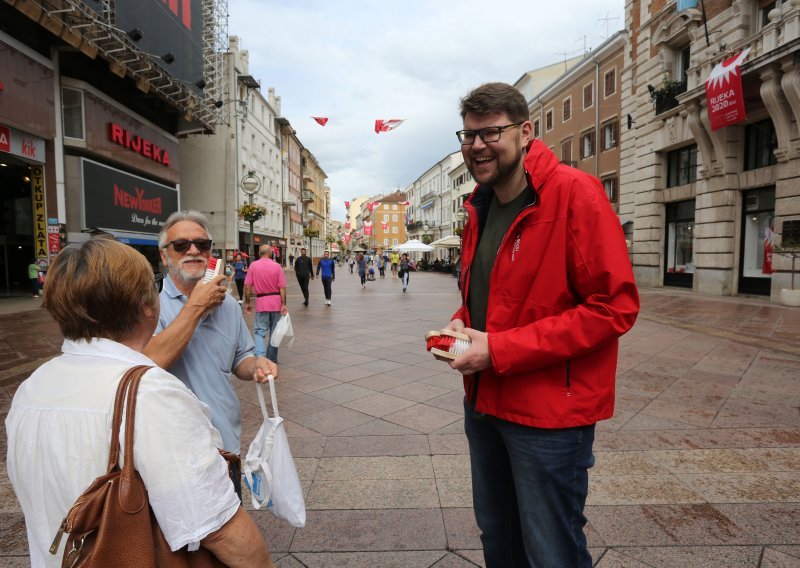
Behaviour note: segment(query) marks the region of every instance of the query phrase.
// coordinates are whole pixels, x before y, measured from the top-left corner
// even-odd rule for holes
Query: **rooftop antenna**
[[[606,27],[606,35],[604,39],[606,39],[610,37],[610,33],[609,26],[611,21],[619,20],[621,18],[617,17],[610,17],[610,12],[607,12],[607,14],[605,18],[598,18],[599,23],[600,22],[604,22]]]
[[[582,40],[583,42],[583,53],[584,55],[589,52],[591,48],[587,48],[587,37],[588,36],[584,35],[582,37],[574,41],[578,42]]]

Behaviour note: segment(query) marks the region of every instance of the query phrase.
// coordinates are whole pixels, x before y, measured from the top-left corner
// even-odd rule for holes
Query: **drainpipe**
[[[592,52],[591,59],[595,66],[595,83],[596,87],[594,104],[595,102],[595,171],[594,173],[595,177],[599,177],[600,142],[599,121],[599,99],[600,101],[599,93],[600,89],[599,78],[599,69],[600,63],[595,58],[594,52]]]

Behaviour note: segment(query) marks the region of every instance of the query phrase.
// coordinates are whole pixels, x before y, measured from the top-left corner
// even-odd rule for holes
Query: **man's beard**
[[[203,278],[205,271],[205,266],[198,274],[190,273],[183,268],[182,266],[186,261],[199,259],[203,260],[203,256],[187,256],[177,263],[173,263],[172,261],[168,261],[168,270],[171,277],[185,285],[195,285]]]

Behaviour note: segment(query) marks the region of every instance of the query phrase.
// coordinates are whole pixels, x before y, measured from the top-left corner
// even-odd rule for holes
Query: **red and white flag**
[[[322,126],[325,126],[330,118],[324,117],[316,117],[312,116],[311,118],[316,121],[316,122]]]
[[[378,133],[383,132],[387,132],[396,128],[401,125],[404,121],[404,119],[391,119],[387,120],[375,120],[375,132]]]
[[[351,237],[350,233],[345,233],[344,237],[344,241],[345,243],[349,243]]]
[[[375,203],[369,202],[371,203],[367,203],[366,206],[371,213],[375,205]]]
[[[349,209],[350,207],[350,201],[344,201],[344,202],[346,209]]]
[[[409,201],[405,201],[403,202],[399,202],[399,205],[403,205],[406,206],[410,205],[410,203]]]
[[[351,224],[349,220],[346,220],[344,224],[344,227],[346,231],[349,231],[351,227]]]
[[[741,65],[751,49],[747,48],[740,53],[725,60],[715,66],[705,82],[710,123],[713,131],[744,121],[746,117],[741,75]]]
[[[365,221],[363,226],[364,234],[365,236],[369,236],[372,235],[372,222],[370,221]]]
[[[381,223],[383,232],[388,232],[388,224],[387,222],[383,222]]]

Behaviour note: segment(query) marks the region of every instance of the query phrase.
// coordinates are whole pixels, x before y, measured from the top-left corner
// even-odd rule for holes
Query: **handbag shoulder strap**
[[[125,404],[125,397],[128,386],[136,374],[143,375],[151,366],[139,365],[128,369],[120,381],[116,392],[112,422],[112,428],[109,457],[107,468],[107,473],[110,473],[117,465],[119,457],[119,435],[121,424],[123,411]]]
[[[125,420],[124,453],[124,459],[121,473],[119,479],[119,506],[122,511],[131,514],[136,513],[149,505],[146,489],[134,466],[134,440],[136,403],[139,385],[143,376],[152,366],[137,366],[130,371],[130,377],[127,382],[127,388]]]

